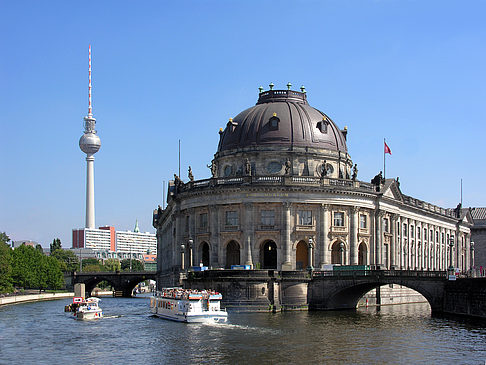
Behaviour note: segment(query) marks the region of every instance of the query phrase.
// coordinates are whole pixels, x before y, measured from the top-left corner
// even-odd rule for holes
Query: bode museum
[[[414,270],[435,271],[454,266],[464,273],[474,265],[473,250],[470,239],[471,215],[467,209],[445,209],[403,194],[396,179],[384,179],[380,173],[370,183],[359,180],[357,165],[352,160],[346,145],[347,128],[341,129],[324,113],[308,104],[306,90],[302,87],[300,92],[292,90],[274,90],[271,83],[269,91],[260,90],[257,103],[228,121],[225,129],[221,131],[217,150],[210,166],[211,178],[194,180],[190,167],[186,183],[177,176],[169,183],[166,208],[154,210],[153,223],[157,233],[158,287],[177,284],[181,273],[189,268],[203,266],[210,270],[238,268],[286,271],[321,270],[332,264],[351,265],[365,265],[388,270]]]

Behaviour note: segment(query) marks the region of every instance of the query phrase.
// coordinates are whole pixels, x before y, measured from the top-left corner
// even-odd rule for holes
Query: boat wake
[[[124,315],[111,315],[110,316],[106,316],[102,317],[105,319],[118,318],[119,318],[123,316]]]
[[[250,331],[254,331],[262,333],[277,334],[278,332],[279,331],[259,327],[255,327],[242,325],[226,323],[210,322],[206,322],[208,323],[202,323],[203,325],[213,327],[231,329]]]

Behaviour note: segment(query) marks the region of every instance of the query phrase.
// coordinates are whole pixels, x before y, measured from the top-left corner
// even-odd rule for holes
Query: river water
[[[429,304],[414,304],[384,307],[378,312],[372,307],[346,312],[229,313],[229,323],[208,325],[175,323],[150,316],[148,298],[103,298],[101,304],[105,318],[100,321],[90,322],[75,321],[69,314],[63,312],[64,305],[69,304],[71,299],[13,305],[0,307],[0,364],[126,364],[317,364],[334,363],[369,364],[486,364],[486,325],[472,321],[431,318]]]

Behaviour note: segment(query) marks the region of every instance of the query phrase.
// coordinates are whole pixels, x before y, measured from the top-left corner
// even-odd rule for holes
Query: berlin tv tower
[[[93,116],[92,111],[92,106],[91,91],[92,87],[91,82],[91,47],[89,44],[89,100],[88,115],[84,117],[84,133],[79,142],[80,149],[86,154],[87,167],[86,186],[86,220],[85,227],[93,229],[95,228],[95,218],[94,195],[94,154],[99,151],[101,144],[100,139],[95,129],[96,120]]]

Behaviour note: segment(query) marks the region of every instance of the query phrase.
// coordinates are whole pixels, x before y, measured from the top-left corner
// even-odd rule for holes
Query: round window
[[[267,166],[267,172],[273,174],[275,174],[281,171],[282,165],[281,163],[276,161],[271,161]]]
[[[224,176],[227,177],[232,175],[233,169],[231,165],[227,165],[224,169]]]

